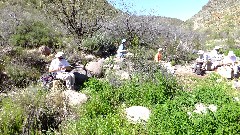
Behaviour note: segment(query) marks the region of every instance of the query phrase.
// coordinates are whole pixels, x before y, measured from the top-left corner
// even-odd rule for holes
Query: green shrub
[[[239,57],[240,57],[240,49],[239,51],[238,47],[233,47],[226,49],[224,52],[225,56],[226,54],[227,56],[229,51],[233,51],[236,56]]]
[[[122,86],[118,87],[111,86],[108,82],[102,80],[98,80],[92,77],[88,82],[85,83],[85,87],[83,90],[84,93],[88,93],[91,97],[87,103],[79,109],[79,119],[73,122],[66,124],[64,128],[64,133],[67,134],[116,134],[147,134],[147,129],[140,124],[132,124],[128,122],[125,118],[123,110],[124,106],[140,105],[145,106],[151,108],[159,104],[163,104],[169,99],[174,98],[176,91],[180,88],[176,84],[175,80],[164,78],[160,72],[151,78],[156,79],[154,83],[149,80],[139,82],[138,79],[129,82],[125,82]]]
[[[12,95],[2,98],[0,94],[0,134],[6,135],[11,134],[41,134],[52,133],[54,130],[59,129],[59,125],[68,113],[66,111],[66,106],[65,102],[59,93],[55,92],[53,97],[49,92],[44,90],[38,86],[32,86],[25,89],[18,89],[18,91],[10,94]],[[67,111],[71,111],[69,107]]]
[[[82,45],[82,46],[85,52],[86,51],[92,53],[98,56],[103,56],[101,57],[109,56],[115,54],[116,49],[116,45],[114,45],[115,41],[110,37],[106,37],[105,35],[99,34],[100,35],[96,35],[90,38],[87,38],[83,40]]]
[[[61,35],[55,32],[51,29],[45,24],[41,22],[33,21],[24,21],[22,25],[18,26],[15,33],[11,36],[10,41],[13,45],[18,46],[30,48],[34,48],[38,47],[42,45],[45,45],[52,48],[58,48],[62,46]]]
[[[91,98],[79,111],[80,116],[76,121],[66,122],[65,124],[63,133],[68,134],[165,134],[169,135],[176,134],[229,134],[233,133],[236,134],[240,131],[239,122],[240,111],[238,102],[234,102],[229,92],[230,89],[227,83],[216,84],[216,80],[221,78],[216,74],[212,74],[206,79],[199,80],[198,85],[195,86],[191,92],[187,91],[182,91],[180,86],[179,86],[174,78],[168,78],[160,73],[155,73],[151,80],[140,81],[141,76],[135,77],[130,81],[126,82],[119,87],[113,87],[106,82],[101,80],[93,79],[86,83],[83,92],[86,92]],[[127,121],[124,114],[123,109],[133,105],[139,105],[147,107],[151,110],[151,115],[150,119],[145,125],[141,124],[133,124]],[[217,112],[212,112],[208,110],[207,114],[198,114],[193,112],[197,103],[202,103],[206,105],[213,104],[217,106]],[[188,115],[189,111],[193,115]]]
[[[32,83],[32,82],[36,82],[39,77],[40,77],[40,73],[37,69],[22,65],[14,64],[8,64],[7,66],[6,64],[5,71],[10,78],[10,79],[12,82],[14,86],[21,87],[25,87]]]
[[[25,119],[24,110],[23,108],[14,102],[9,98],[4,98],[0,103],[0,134],[5,135],[14,134],[18,134],[22,132],[22,127],[24,119]]]
[[[230,86],[223,82],[217,85],[216,80],[220,78],[217,74],[211,74],[209,78],[199,81],[197,86],[191,92],[183,91],[178,91],[176,95],[173,100],[169,100],[163,104],[159,104],[154,107],[152,111],[153,113],[148,124],[148,128],[149,134],[155,134],[159,133],[164,134],[231,134],[235,134],[240,131],[239,123],[240,109],[236,106],[240,104],[233,101],[233,99],[229,92]],[[213,104],[217,106],[217,111],[215,112],[208,111],[207,114],[198,114],[193,112],[196,103],[202,103],[206,105]],[[192,115],[190,115],[186,112],[191,112]]]

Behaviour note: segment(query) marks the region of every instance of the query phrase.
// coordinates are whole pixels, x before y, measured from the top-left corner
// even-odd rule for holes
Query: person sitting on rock
[[[232,68],[234,74],[236,77],[239,71],[238,70],[239,67],[237,66],[239,66],[237,60],[237,58],[233,51],[229,51],[228,55],[224,57],[224,58],[223,62],[225,66],[230,66],[228,67]]]
[[[162,48],[160,48],[159,47],[158,52],[155,56],[154,60],[156,61],[154,62],[160,62],[162,59]]]
[[[220,66],[222,66],[223,62],[222,63],[223,58],[223,54],[220,54],[220,51],[221,47],[219,46],[215,46],[213,50],[211,51],[210,56],[211,60],[213,64],[212,63],[213,69],[215,69]]]
[[[202,50],[200,50],[196,53],[200,56],[196,59],[194,66],[193,67],[193,72],[194,72],[200,75],[203,75],[205,70],[206,70],[206,62],[207,62],[206,58],[204,54],[204,51]]]
[[[59,52],[55,55],[55,59],[53,59],[51,63],[49,68],[49,72],[57,74],[56,75],[56,79],[62,79],[60,80],[66,81],[66,85],[67,89],[72,90],[74,90],[75,78],[74,74],[69,72],[65,72],[71,70],[71,67],[67,60],[65,58],[65,54],[63,52]]]
[[[127,52],[126,47],[126,39],[123,39],[119,47],[118,48],[116,57],[119,58],[124,58]]]

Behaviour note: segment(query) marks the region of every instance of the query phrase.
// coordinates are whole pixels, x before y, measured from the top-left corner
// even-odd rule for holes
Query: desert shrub
[[[6,89],[6,90],[10,88],[10,86],[25,87],[29,84],[34,83],[37,81],[42,73],[46,72],[46,62],[40,56],[35,53],[30,53],[25,50],[21,47],[15,47],[7,53],[2,56],[2,60],[4,61],[4,65],[3,70],[6,74],[5,76],[1,77],[1,83],[5,85],[1,85],[1,86],[3,90]]]
[[[62,43],[61,39],[61,35],[55,32],[51,29],[45,24],[41,22],[37,21],[26,21],[16,28],[16,32],[11,36],[10,41],[13,45],[18,46],[30,48],[34,48],[38,47],[42,45],[45,45],[52,48],[57,48],[61,47]]]
[[[54,93],[54,96],[50,93],[44,90],[38,86],[32,86],[25,89],[18,89],[18,92],[12,93],[8,97],[4,97],[0,102],[0,133],[3,134],[41,134],[52,133],[55,129],[56,133],[60,126],[59,125],[68,114],[69,108],[65,111],[66,107],[64,103],[65,102],[59,93]]]
[[[240,57],[240,49],[239,51],[238,46],[230,46],[223,51],[224,55],[228,55],[229,50],[230,51],[233,51],[236,56],[239,57]]]
[[[33,7],[33,5],[37,6],[41,6],[39,5],[41,2],[41,0],[27,0],[23,1],[19,0],[1,0],[5,3],[7,3],[13,5],[20,5],[24,7],[25,6],[28,4],[32,4]]]
[[[37,69],[30,67],[22,65],[15,64],[11,63],[11,64],[6,65],[5,70],[6,74],[8,75],[14,86],[19,87],[25,87],[32,83],[32,82],[36,82],[37,80],[40,76],[40,74]]]
[[[18,103],[22,108],[24,108],[26,118],[23,125],[23,134],[28,134],[45,133],[48,131],[50,132],[58,129],[58,126],[61,122],[64,117],[62,107],[63,109],[63,99],[60,95],[60,94],[56,92],[54,96],[50,97],[49,95],[54,93],[52,93],[46,92],[46,91],[38,86],[32,86],[34,87],[29,87],[19,92],[19,95],[15,97],[14,101]]]
[[[0,103],[0,134],[6,135],[9,134],[18,134],[22,132],[22,127],[24,119],[25,119],[24,114],[24,109],[19,106],[19,104],[15,104],[12,100],[8,98],[4,98]]]
[[[117,46],[113,43],[115,43],[115,39],[110,38],[112,37],[107,37],[101,34],[97,35],[96,35],[90,38],[87,38],[83,40],[82,45],[85,51],[91,53],[95,54],[95,55],[104,57],[109,56],[115,54],[117,48],[116,48]]]
[[[27,52],[27,50],[25,50],[17,57],[11,59],[16,62],[13,62],[20,65],[24,65],[30,68],[31,68],[35,69],[35,73],[37,70],[37,73],[45,73],[46,71],[47,60],[46,62],[40,55],[36,54],[36,52],[30,53]]]

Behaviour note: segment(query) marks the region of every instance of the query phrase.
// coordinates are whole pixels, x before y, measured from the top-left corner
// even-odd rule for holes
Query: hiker
[[[207,56],[204,56],[204,51],[200,50],[196,53],[200,56],[196,59],[196,60],[195,64],[193,68],[193,72],[199,75],[203,75],[206,69],[205,70],[206,66],[207,59],[205,57]]]
[[[74,74],[69,72],[65,72],[68,71],[72,70],[71,69],[70,65],[65,58],[65,54],[63,52],[59,52],[55,55],[55,59],[53,59],[51,63],[49,68],[49,72],[57,74],[56,75],[56,79],[62,79],[60,80],[66,81],[66,87],[70,90],[74,90],[75,78]]]
[[[240,66],[238,61],[237,60],[234,64],[233,69],[234,78],[236,79],[240,77],[239,76]]]
[[[155,56],[154,58],[155,62],[160,62],[162,59],[162,48],[160,48],[159,47],[158,52]]]
[[[238,61],[236,61],[237,59],[233,51],[229,51],[228,55],[224,57],[223,62],[223,67],[225,71],[224,70],[225,74],[225,77],[229,79],[232,79],[235,75],[237,78],[238,71],[238,67],[236,63]]]
[[[216,58],[220,55],[220,51],[221,47],[219,46],[215,46],[213,50],[211,52],[211,56],[212,58]]]
[[[212,62],[212,66],[214,70],[215,69],[218,67],[223,65],[222,59],[223,61],[223,56],[224,55],[220,54],[220,51],[221,47],[219,46],[215,46],[213,50],[211,51],[210,56]]]
[[[126,39],[122,39],[122,41],[119,47],[118,48],[116,57],[119,58],[124,58],[127,52],[126,47]]]

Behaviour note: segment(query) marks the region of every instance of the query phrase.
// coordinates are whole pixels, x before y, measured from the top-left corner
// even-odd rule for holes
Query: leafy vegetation
[[[53,30],[47,27],[46,26],[46,25],[41,22],[37,22],[27,21],[21,25],[17,27],[15,34],[12,35],[10,39],[11,43],[16,46],[18,46],[30,48],[36,48],[42,45],[44,45],[48,46],[52,48],[57,48],[61,47],[62,43],[61,39],[60,41],[61,35],[54,32],[53,31]]]
[[[63,105],[63,100],[60,94],[56,92],[55,94],[55,98],[52,98],[51,95],[46,95],[48,94],[45,90],[38,86],[34,86],[29,88],[20,90],[16,93],[11,93],[11,96],[4,97],[0,96],[0,106],[1,110],[0,111],[0,133],[5,135],[10,134],[38,134],[50,132],[53,132],[53,130],[57,130],[59,125],[64,118],[64,117],[68,112],[63,109],[66,105]]]
[[[92,79],[87,83],[84,92],[85,92],[91,95],[90,101],[83,107],[79,110],[80,118],[75,121],[67,122],[66,127],[63,132],[67,134],[125,134],[194,134],[220,134],[227,133],[225,134],[237,133],[240,129],[238,125],[239,121],[240,109],[237,109],[239,104],[238,102],[234,101],[232,96],[229,92],[229,87],[226,83],[218,84],[215,83],[215,79],[220,77],[213,75],[204,80],[199,80],[199,85],[195,87],[193,91],[183,91],[179,89],[173,90],[177,87],[167,88],[169,84],[175,86],[174,81],[165,83],[164,82],[161,75],[157,75],[156,78],[160,79],[159,83],[153,83],[149,82],[139,83],[134,81],[126,84],[119,88],[114,88],[105,82],[99,81]],[[146,125],[138,124],[133,124],[125,119],[124,108],[133,105],[141,105],[150,108],[152,112],[150,120]],[[209,109],[207,114],[198,114],[193,112],[195,103],[213,104],[217,106],[217,112],[211,112]],[[167,90],[172,90],[175,91],[168,96],[169,91]],[[192,112],[192,117],[187,113]],[[169,98],[173,95],[174,94],[173,98]]]

